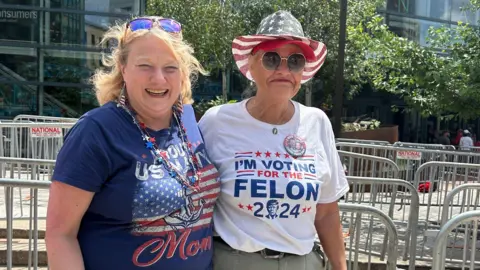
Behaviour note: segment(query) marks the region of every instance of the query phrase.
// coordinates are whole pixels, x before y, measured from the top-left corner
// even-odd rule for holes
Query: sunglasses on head
[[[270,52],[265,52],[262,57],[262,63],[265,69],[270,70],[277,70],[280,66],[284,59],[286,60],[289,70],[293,72],[298,72],[304,69],[306,63],[306,59],[304,55],[300,53],[295,53],[291,55],[286,58],[282,58],[277,52],[272,51]]]
[[[173,19],[165,18],[137,18],[130,21],[127,25],[126,29],[130,28],[132,32],[139,30],[150,30],[155,26],[160,28],[166,32],[171,33],[180,33],[182,30],[181,24]]]

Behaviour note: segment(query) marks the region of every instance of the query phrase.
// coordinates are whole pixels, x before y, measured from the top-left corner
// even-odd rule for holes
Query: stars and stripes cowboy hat
[[[305,83],[311,79],[324,63],[327,52],[326,46],[321,42],[305,37],[301,24],[290,12],[281,10],[271,14],[262,20],[255,34],[251,35],[240,36],[234,39],[232,43],[232,52],[236,63],[241,73],[249,79],[254,81],[248,69],[248,59],[251,54],[253,49],[262,43],[274,40],[286,40],[281,44],[290,43],[298,45],[303,51],[307,61],[303,73],[301,83]]]

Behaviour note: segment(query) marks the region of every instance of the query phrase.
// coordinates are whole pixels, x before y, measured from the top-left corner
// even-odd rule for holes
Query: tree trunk
[[[312,106],[312,82],[310,81],[311,82],[307,82],[305,86],[305,105],[308,106]]]
[[[221,72],[222,74],[222,97],[225,103],[228,99],[228,95],[227,78],[227,73],[230,71],[224,67],[223,67]]]

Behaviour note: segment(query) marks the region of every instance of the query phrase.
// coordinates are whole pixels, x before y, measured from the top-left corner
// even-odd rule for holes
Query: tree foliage
[[[480,103],[479,84],[480,46],[479,30],[465,25],[454,28],[442,28],[431,31],[431,47],[422,47],[417,43],[395,35],[385,24],[382,17],[375,15],[378,7],[384,4],[385,0],[348,0],[347,39],[345,58],[345,87],[348,95],[355,95],[366,85],[370,85],[373,89],[385,91],[401,97],[409,107],[417,109],[424,115],[459,115],[466,118],[477,117],[480,113],[480,108],[475,105]],[[306,36],[324,42],[327,46],[328,52],[325,64],[310,83],[313,90],[313,105],[327,109],[332,105],[332,97],[335,87],[338,52],[339,15],[340,11],[339,1],[323,0],[199,0],[195,1],[177,0],[148,0],[147,14],[176,18],[183,24],[185,39],[191,43],[195,49],[195,54],[208,69],[225,71],[231,69],[236,69],[231,52],[231,42],[237,35],[254,34],[262,18],[278,10],[288,10],[302,23]],[[480,9],[480,0],[471,0],[472,6]],[[458,42],[451,42],[452,35],[457,37]]]
[[[440,102],[445,105],[444,111],[449,112],[457,112],[459,116],[466,118],[477,118],[480,114],[480,84],[480,29],[460,23],[458,27],[454,28],[443,27],[439,29],[430,29],[432,45],[438,48],[443,48],[442,53],[445,56],[441,57],[443,61],[442,69],[438,71],[437,83],[443,86],[441,89],[444,94]]]

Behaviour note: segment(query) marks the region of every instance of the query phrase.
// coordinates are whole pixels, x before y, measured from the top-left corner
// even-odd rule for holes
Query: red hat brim
[[[253,81],[253,79],[248,69],[248,59],[252,52],[252,50],[260,44],[264,42],[276,40],[283,40],[288,41],[300,46],[304,52],[310,51],[313,55],[306,56],[307,62],[304,71],[303,71],[301,83],[304,83],[310,80],[322,66],[325,60],[327,52],[326,46],[321,42],[304,37],[280,35],[249,35],[247,36],[241,36],[234,39],[232,43],[232,53],[236,63],[241,73],[249,79]]]

